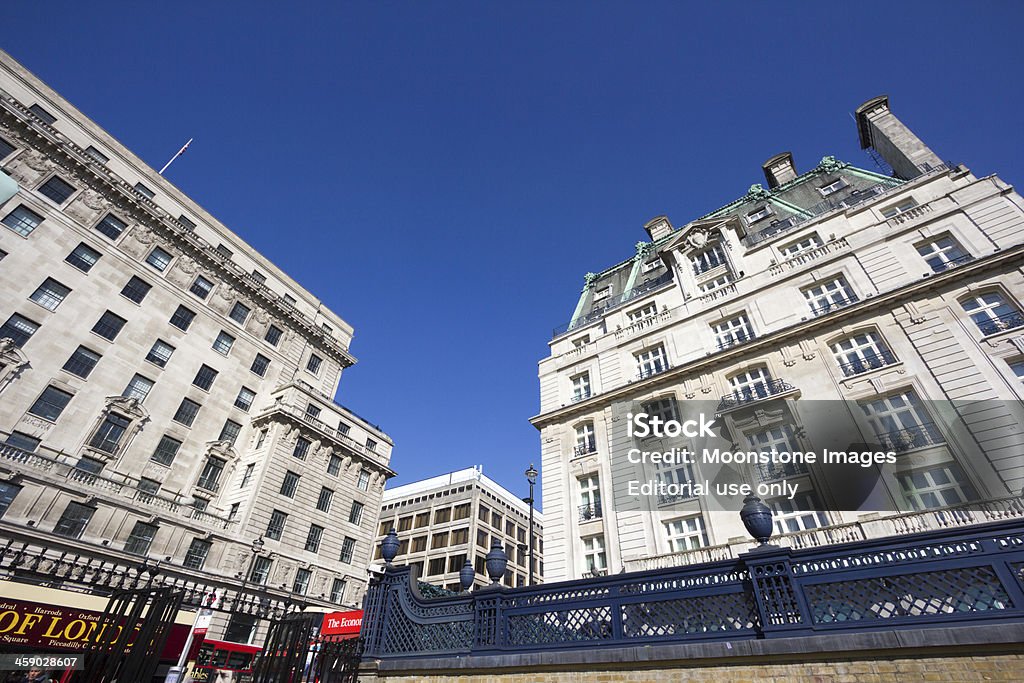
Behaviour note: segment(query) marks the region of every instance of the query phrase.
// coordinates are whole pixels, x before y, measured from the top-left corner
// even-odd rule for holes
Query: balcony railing
[[[811,313],[815,316],[821,316],[848,306],[858,302],[859,298],[854,294],[847,294],[834,300],[829,300],[817,303],[810,304]]]
[[[717,407],[717,411],[729,410],[747,404],[769,399],[795,390],[795,388],[783,379],[776,378],[765,382],[760,382],[722,397]]]
[[[997,334],[1011,329],[1015,329],[1024,326],[1024,314],[1020,311],[1015,311],[999,316],[990,318],[984,322],[978,322],[978,326],[982,334],[987,336]]]
[[[602,517],[602,513],[601,502],[581,505],[578,507],[579,521],[584,522],[599,519]]]
[[[802,215],[793,215],[785,219],[772,221],[767,227],[757,232],[746,235],[741,240],[744,245],[748,247],[752,247],[760,243],[792,230],[799,225],[810,218]]]
[[[734,334],[730,334],[727,336],[719,338],[717,344],[718,350],[724,350],[744,343],[752,340],[756,338],[755,334],[751,332],[741,332]]]
[[[572,403],[577,403],[589,399],[592,395],[590,389],[580,392],[574,393],[571,399]]]
[[[899,453],[905,452],[913,449],[945,443],[945,439],[933,423],[926,423],[915,427],[878,434],[877,438],[885,449]]]
[[[557,337],[568,332],[582,327],[602,318],[607,312],[624,304],[640,296],[672,282],[672,272],[668,271],[656,278],[649,280],[635,286],[628,291],[620,295],[611,297],[605,300],[586,314],[564,325],[554,328],[552,337]]]
[[[947,261],[937,264],[931,264],[932,270],[937,273],[952,269],[970,262],[974,260],[974,255],[966,254],[956,258],[948,259]]]
[[[845,363],[840,363],[839,366],[845,376],[849,377],[896,363],[894,355],[887,349],[883,349],[877,353],[869,354]]]
[[[660,362],[649,367],[640,369],[638,372],[636,379],[638,381],[643,380],[668,371],[672,367],[666,362]]]
[[[593,441],[589,441],[584,444],[576,445],[573,452],[575,457],[586,455],[590,453],[596,452],[596,445]]]

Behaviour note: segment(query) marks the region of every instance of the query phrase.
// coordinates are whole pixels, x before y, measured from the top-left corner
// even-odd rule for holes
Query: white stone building
[[[706,404],[734,449],[796,451],[824,442],[834,425],[814,412],[832,406],[855,433],[844,445],[869,444],[895,454],[895,464],[869,468],[875,479],[863,506],[849,505],[851,483],[823,472],[742,467],[731,472],[735,480],[756,484],[787,479],[800,483],[799,495],[764,498],[774,510],[777,542],[802,546],[981,521],[1022,511],[1012,500],[980,506],[977,502],[1019,495],[1024,479],[1021,402],[1024,372],[1024,201],[996,176],[976,177],[965,166],[946,164],[893,115],[886,96],[862,104],[856,115],[861,144],[893,173],[872,172],[826,157],[810,171],[798,173],[788,152],[763,164],[768,187],[754,184],[744,196],[677,229],[664,215],[650,221],[633,257],[587,278],[569,324],[555,331],[548,356],[539,363],[541,407],[533,422],[540,432],[548,580],[731,557],[751,546],[734,506],[717,506],[701,495],[630,496],[625,485],[636,469],[625,465],[623,454],[634,447],[655,451],[667,442],[626,436],[626,412],[637,408],[671,419]],[[644,464],[654,482],[713,480],[702,465]]]
[[[34,540],[128,566],[146,558],[176,572],[237,586],[243,582],[324,607],[360,604],[383,490],[393,443],[381,429],[333,401],[343,370],[356,362],[349,350],[354,328],[5,53],[0,52],[0,167],[18,183],[18,194],[0,207],[0,479],[0,535]],[[252,625],[219,623],[210,635],[244,640]],[[265,546],[255,555],[250,544],[261,537]]]

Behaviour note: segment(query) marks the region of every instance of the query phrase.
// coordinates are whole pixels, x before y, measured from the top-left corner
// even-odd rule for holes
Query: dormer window
[[[627,317],[631,323],[655,316],[657,313],[657,306],[655,302],[653,302],[643,307],[627,312]]]
[[[830,195],[848,186],[848,184],[844,179],[840,178],[818,188],[818,191],[824,196]]]
[[[768,217],[774,213],[769,205],[764,205],[752,211],[746,215],[746,224],[751,225]]]
[[[611,296],[613,286],[609,285],[596,291],[594,297],[594,302],[601,301],[607,299]]]
[[[911,198],[902,201],[894,206],[892,206],[882,210],[882,214],[884,218],[889,219],[907,211],[917,206],[917,203]]]
[[[581,348],[590,342],[590,335],[585,335],[575,339],[572,341],[574,348]]]
[[[690,257],[693,269],[694,275],[700,275],[720,266],[726,264],[726,256],[721,246],[716,244],[700,252],[691,255]]]
[[[661,264],[660,260],[655,260],[644,263],[642,267],[642,273],[646,274],[651,272],[657,269]]]

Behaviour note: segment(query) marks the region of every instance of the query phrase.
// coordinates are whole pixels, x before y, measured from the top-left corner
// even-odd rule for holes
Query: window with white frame
[[[929,445],[943,443],[943,437],[932,421],[927,411],[914,390],[910,389],[877,399],[859,402],[861,410],[874,431],[876,436],[887,450],[900,452]]]
[[[917,203],[912,198],[908,198],[895,205],[882,210],[883,217],[887,219],[892,218],[917,206]]]
[[[671,552],[680,552],[702,548],[708,546],[708,540],[702,517],[698,515],[672,520],[664,523],[669,547]]]
[[[786,424],[781,424],[756,432],[745,435],[753,451],[763,452],[792,453],[801,450],[790,425]],[[806,465],[801,462],[793,463],[778,463],[773,460],[768,463],[759,463],[755,465],[760,481],[765,482],[808,473]]]
[[[173,257],[170,253],[159,247],[155,247],[146,259],[146,263],[150,265],[159,271],[164,271],[170,263]]]
[[[71,291],[71,289],[51,278],[47,278],[30,296],[30,299],[44,308],[50,311],[55,311]]]
[[[596,442],[594,426],[592,422],[586,422],[579,425],[575,428],[575,455],[582,455],[596,451]]]
[[[578,338],[577,338],[572,341],[574,348],[580,349],[591,341],[589,335],[584,335]]]
[[[816,315],[821,315],[856,302],[857,298],[844,276],[840,275],[801,290],[812,311]]]
[[[846,180],[842,178],[838,178],[818,188],[818,190],[823,196],[827,196],[836,192],[848,186]]]
[[[718,267],[726,264],[726,256],[721,244],[715,244],[701,251],[690,255],[690,259],[694,274],[699,275]]]
[[[772,509],[776,533],[781,534],[789,533],[821,527],[828,525],[828,520],[824,513],[819,510],[820,506],[813,492],[809,491],[795,493],[792,499],[784,497],[769,499],[764,502]]]
[[[1018,380],[1024,381],[1024,360],[1019,360],[1010,363],[1009,365]]]
[[[606,299],[610,297],[612,292],[612,287],[613,286],[609,285],[599,290],[595,290],[594,299],[595,302],[600,301]]]
[[[959,302],[983,335],[991,335],[1024,325],[1024,316],[1017,305],[1007,299],[1000,291],[989,291],[961,298]]]
[[[947,234],[916,245],[916,249],[930,267],[933,272],[941,272],[967,262],[972,258],[954,238]]]
[[[754,335],[752,327],[746,314],[739,315],[711,326],[716,338],[719,349],[724,349],[749,340],[753,339]]]
[[[588,372],[583,372],[571,378],[572,392],[572,400],[575,402],[584,400],[590,398],[591,394],[591,386]]]
[[[932,509],[955,505],[977,500],[978,496],[973,486],[967,479],[961,468],[955,463],[945,463],[935,466],[906,472],[896,475],[904,496],[915,510]]]
[[[818,235],[812,233],[801,238],[795,241],[779,247],[780,256],[784,259],[792,258],[806,252],[822,246],[822,242]]]
[[[767,367],[759,366],[735,375],[729,378],[729,383],[735,397],[743,399],[763,398],[769,396],[772,379]]]
[[[599,482],[599,476],[595,474],[578,478],[579,494],[579,517],[580,521],[587,521],[593,519],[597,519],[602,516],[601,503],[601,496]]]
[[[361,468],[358,475],[357,482],[357,488],[362,491],[368,491],[371,477],[370,471],[364,468]]]
[[[175,347],[167,343],[162,340],[158,339],[154,343],[146,357],[145,360],[154,364],[160,367],[165,367],[173,354]]]
[[[678,412],[676,402],[672,396],[662,398],[642,403],[641,410],[649,416],[649,420],[656,417],[663,421],[678,420]]]
[[[603,535],[596,535],[582,538],[584,565],[587,572],[594,573],[603,572],[607,570],[607,560]]]
[[[702,294],[706,294],[726,286],[731,283],[732,280],[730,275],[726,273],[715,278],[701,283],[698,285],[698,289]]]
[[[122,393],[122,397],[135,398],[141,402],[145,400],[154,385],[154,381],[136,373],[130,381]]]
[[[772,215],[773,212],[770,206],[764,205],[750,212],[746,216],[746,223],[750,225],[762,220]]]
[[[668,365],[665,353],[664,347],[660,344],[656,346],[634,354],[638,368],[638,374],[640,379],[646,378],[662,372],[668,369]]]
[[[687,484],[691,484],[696,480],[692,464],[679,462],[658,462],[656,465],[655,478],[664,493],[659,493],[659,504],[664,505],[695,497],[693,494],[684,495],[680,492],[688,490]],[[681,493],[668,493],[674,490]]]
[[[651,302],[643,307],[627,312],[627,317],[630,322],[635,322],[657,315],[657,306],[655,302]]]
[[[875,331],[863,331],[831,344],[831,348],[837,363],[845,376],[850,376],[889,365],[895,362],[895,358],[880,336]]]
[[[14,232],[24,237],[28,237],[38,226],[43,221],[43,217],[23,206],[18,206],[3,218],[1,222]]]
[[[226,356],[229,354],[235,340],[235,337],[223,331],[220,331],[212,346],[213,349],[219,353]]]
[[[645,274],[657,269],[661,264],[661,260],[655,260],[653,261],[649,261],[644,263],[641,268],[641,272]]]
[[[198,487],[211,491],[216,491],[219,487],[219,480],[225,468],[226,460],[210,456],[207,460],[197,482]]]

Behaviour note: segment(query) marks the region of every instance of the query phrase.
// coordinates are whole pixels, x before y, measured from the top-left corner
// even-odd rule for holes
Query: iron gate
[[[272,623],[254,672],[254,683],[356,683],[363,642],[361,638],[338,640],[324,639],[318,631],[324,615],[317,613],[305,614],[295,614]]]

